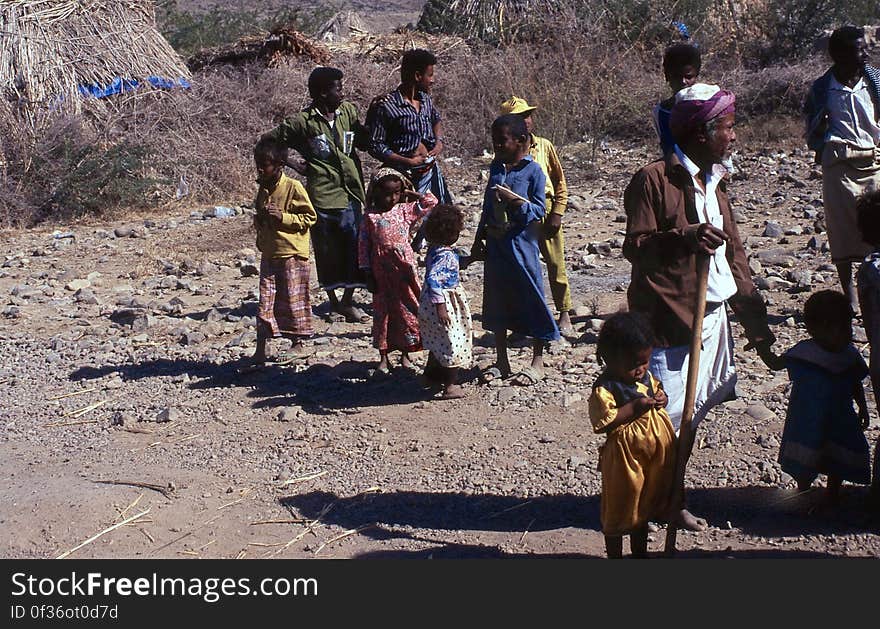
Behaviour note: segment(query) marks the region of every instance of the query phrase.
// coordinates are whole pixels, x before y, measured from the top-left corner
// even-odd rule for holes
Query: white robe
[[[714,406],[733,398],[737,378],[733,361],[734,344],[725,304],[722,303],[704,317],[702,332],[702,348],[696,393],[693,425],[694,429]],[[684,401],[689,361],[689,345],[654,349],[650,361],[650,371],[660,382],[668,397],[667,411],[677,435],[680,427]]]

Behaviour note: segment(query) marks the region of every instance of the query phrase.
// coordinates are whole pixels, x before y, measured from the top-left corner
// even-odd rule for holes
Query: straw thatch
[[[82,113],[84,109],[99,113],[106,110],[107,103],[94,98],[84,98],[80,91],[81,86],[107,86],[117,79],[139,82],[138,93],[153,89],[148,81],[151,76],[172,80],[190,79],[189,71],[176,53],[157,30],[153,3],[145,0],[5,0],[0,3],[0,82],[2,93],[0,116],[13,116],[18,124],[33,130],[38,128],[50,112]]]
[[[369,32],[369,30],[359,14],[353,11],[337,12],[333,17],[326,21],[318,30],[316,34],[317,39],[328,42],[344,41],[354,34],[364,34]]]
[[[267,34],[246,36],[230,44],[203,50],[192,56],[188,61],[189,67],[196,71],[208,66],[223,64],[237,64],[259,60],[271,67],[290,57],[306,58],[317,64],[328,64],[331,57],[329,50],[322,44],[317,42],[297,31],[291,23],[275,28]]]
[[[428,32],[453,34],[468,38],[475,38],[490,41],[503,41],[515,38],[518,33],[535,22],[556,14],[565,3],[561,0],[428,0],[419,19],[418,28]]]

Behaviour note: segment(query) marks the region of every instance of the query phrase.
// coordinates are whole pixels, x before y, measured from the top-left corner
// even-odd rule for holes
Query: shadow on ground
[[[313,414],[325,414],[347,408],[408,404],[431,399],[433,394],[420,384],[417,371],[397,368],[390,376],[370,377],[375,362],[350,360],[334,364],[316,363],[306,366],[302,362],[283,365],[268,365],[260,371],[242,374],[238,370],[247,362],[237,361],[217,365],[205,361],[160,359],[129,364],[95,367],[81,367],[72,372],[68,378],[74,381],[99,379],[113,373],[119,373],[124,380],[135,380],[177,376],[185,374],[196,380],[188,386],[192,389],[243,387],[249,389],[247,396],[253,399],[253,408],[271,408],[296,405]],[[477,373],[473,369],[463,374],[463,382],[476,378]]]
[[[279,498],[282,505],[309,519],[320,517],[322,522],[350,529],[373,524],[361,534],[382,539],[410,535],[389,531],[387,527],[410,527],[418,529],[505,532],[545,531],[569,527],[601,531],[599,496],[552,495],[527,498],[486,494],[399,492],[362,494],[351,497],[339,497],[327,491]],[[728,521],[733,529],[752,537],[789,538],[804,535],[850,535],[878,530],[878,520],[866,509],[867,490],[860,487],[849,487],[838,511],[824,513],[810,507],[819,500],[816,492],[795,498],[795,491],[772,487],[750,486],[739,488],[717,488],[692,490],[688,494],[690,509],[707,520],[712,527],[726,530]],[[777,556],[822,556],[819,552],[781,549],[730,552],[693,550],[681,556]],[[501,553],[499,549],[463,548],[447,552],[463,552],[466,556]]]

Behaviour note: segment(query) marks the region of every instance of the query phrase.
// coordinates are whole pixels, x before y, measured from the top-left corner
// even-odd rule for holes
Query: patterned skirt
[[[282,258],[268,258],[263,256],[260,263],[258,327],[268,337],[291,336],[309,336],[313,335],[312,318],[309,291],[309,260],[294,257]]]
[[[423,347],[431,353],[440,365],[446,368],[469,368],[472,361],[472,325],[471,314],[467,297],[461,284],[454,288],[443,290],[447,311],[451,320],[449,326],[442,325],[437,316],[436,305],[432,303],[428,290],[422,291],[419,306],[418,317]]]

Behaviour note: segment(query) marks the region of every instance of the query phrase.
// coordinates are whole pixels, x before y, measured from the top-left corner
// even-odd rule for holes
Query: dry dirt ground
[[[310,357],[243,377],[235,372],[241,358],[253,351],[257,285],[250,214],[206,219],[206,207],[179,209],[104,223],[99,221],[2,234],[0,270],[0,456],[0,557],[56,557],[105,529],[142,514],[72,553],[73,557],[313,558],[410,557],[601,557],[604,551],[598,516],[600,485],[596,451],[604,438],[591,432],[585,401],[599,369],[595,361],[595,333],[603,318],[623,305],[630,267],[619,251],[625,225],[620,194],[633,171],[654,157],[654,147],[610,145],[593,156],[581,145],[562,149],[573,195],[565,225],[579,336],[551,346],[547,379],[533,387],[480,385],[474,370],[466,374],[466,399],[432,401],[412,373],[399,369],[385,381],[369,378],[375,362],[368,325],[332,321],[312,280],[317,329]],[[692,510],[710,522],[707,532],[679,534],[681,557],[739,557],[880,556],[878,521],[865,507],[865,487],[847,485],[839,511],[823,511],[818,488],[801,497],[776,463],[788,385],[785,373],[772,373],[749,351],[735,321],[740,399],[716,409],[698,431],[698,445],[688,471]],[[775,152],[753,145],[744,150],[731,190],[755,278],[767,299],[780,351],[805,337],[799,311],[810,290],[836,287],[822,231],[821,192],[804,151]],[[484,183],[485,159],[444,162],[453,192],[472,217],[460,244],[470,246]],[[464,274],[476,321],[478,360],[492,357],[492,339],[480,329],[482,267],[477,263]],[[880,423],[869,391],[873,418],[868,437],[873,447]],[[653,533],[650,550],[661,551],[663,530]],[[529,350],[521,344],[512,358],[523,366]],[[357,296],[368,307],[368,293]]]

